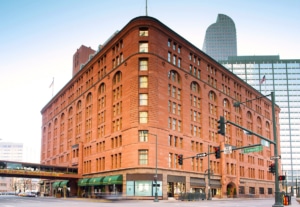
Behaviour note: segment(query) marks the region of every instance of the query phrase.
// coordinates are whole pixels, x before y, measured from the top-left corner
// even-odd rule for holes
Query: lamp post
[[[210,149],[208,144],[208,195],[207,200],[212,200],[211,194],[210,181],[211,177],[210,179],[211,174],[210,163]]]
[[[244,129],[252,134],[257,136],[265,140],[274,145],[274,149],[275,165],[275,204],[271,207],[283,207],[282,200],[281,195],[280,197],[280,192],[278,176],[278,158],[279,160],[277,145],[277,133],[276,126],[275,107],[275,99],[274,92],[271,92],[271,94],[259,97],[255,99],[245,101],[247,102],[265,97],[271,95],[272,107],[272,112],[273,132],[273,136],[274,140],[273,141],[259,135],[249,130],[239,126],[229,121],[227,121],[227,122],[236,126],[240,128]],[[234,103],[234,107],[238,107],[243,103],[239,102],[235,102],[237,103]]]
[[[155,182],[155,195],[154,202],[158,202],[159,201],[158,199],[158,195],[157,182],[158,176],[157,172],[158,166],[158,159],[157,161],[158,155],[158,151],[157,147],[158,147],[157,139],[157,135],[155,134],[149,133],[149,132],[147,133],[156,137],[156,142],[155,147],[156,151],[155,149],[156,153],[155,151],[156,156],[155,161],[156,159],[155,179],[154,178]]]

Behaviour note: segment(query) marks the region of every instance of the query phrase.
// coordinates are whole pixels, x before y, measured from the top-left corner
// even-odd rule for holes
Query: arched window
[[[193,81],[190,86],[191,90],[195,93],[198,93],[199,95],[200,91],[200,87],[198,83]]]
[[[73,107],[70,107],[68,111],[68,116],[72,116],[73,114]]]
[[[64,121],[65,115],[63,112],[61,115],[61,121]]]
[[[87,96],[86,101],[86,105],[90,105],[92,102],[92,93],[89,93]]]
[[[101,94],[105,93],[105,84],[103,83],[101,83],[99,87],[98,93]]]
[[[173,82],[175,82],[179,84],[181,83],[180,79],[180,75],[174,70],[171,70],[169,73],[169,79]]]
[[[216,102],[216,94],[212,91],[210,91],[209,94],[209,100],[213,102]]]
[[[77,103],[77,110],[80,110],[81,108],[81,106],[82,104],[80,99]]]
[[[223,107],[227,109],[229,109],[229,105],[230,103],[228,99],[224,99],[223,102]]]
[[[114,85],[120,82],[121,82],[122,78],[122,74],[119,70],[118,73],[117,71],[113,78],[113,83]]]

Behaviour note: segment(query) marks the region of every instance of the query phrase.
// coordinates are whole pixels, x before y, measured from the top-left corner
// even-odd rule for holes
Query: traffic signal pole
[[[275,111],[275,96],[273,91],[272,90],[271,94],[253,99],[254,100],[258,99],[271,95],[272,106],[272,110],[273,134],[273,140],[271,140],[253,132],[250,130],[236,124],[230,121],[226,121],[225,123],[229,123],[250,133],[274,145],[275,168],[275,204],[271,207],[283,207],[283,204],[282,199],[280,195],[280,191],[278,177],[278,161],[279,157],[278,153],[277,136],[276,122]],[[234,102],[234,107],[238,107],[243,103],[237,102],[235,104]],[[251,101],[253,100],[248,100],[245,102]]]

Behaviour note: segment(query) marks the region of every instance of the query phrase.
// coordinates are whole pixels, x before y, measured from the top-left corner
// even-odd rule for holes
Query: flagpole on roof
[[[50,88],[52,88],[52,98],[54,94],[54,77],[53,77],[52,81],[49,87]]]
[[[147,4],[147,0],[146,1],[146,9],[145,7],[146,11],[146,16],[148,16],[148,9]]]

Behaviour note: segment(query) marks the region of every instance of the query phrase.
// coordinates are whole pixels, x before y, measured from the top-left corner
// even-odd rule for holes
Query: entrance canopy
[[[65,181],[61,181],[59,184],[59,187],[64,188],[62,187],[67,187],[69,180],[63,180]]]
[[[53,188],[58,188],[60,183],[62,182],[60,181],[56,181],[58,182],[54,182],[52,185]]]
[[[123,182],[123,176],[121,175],[115,175],[111,176],[101,177],[85,178],[79,179],[78,184],[78,186],[84,187],[85,186],[94,186],[105,185],[122,184]]]
[[[88,184],[86,185],[91,186],[103,185],[103,181],[105,177],[94,177],[96,178],[91,178],[88,183]]]
[[[84,179],[79,179],[78,184],[78,186],[87,186],[88,183],[91,178],[82,178]]]
[[[105,185],[120,184],[124,183],[123,182],[123,176],[121,175],[116,175],[112,176],[108,176],[104,178],[103,183]]]
[[[52,187],[55,188],[60,188],[67,187],[67,185],[69,181],[70,180],[65,180],[61,181],[57,181],[52,184]]]

